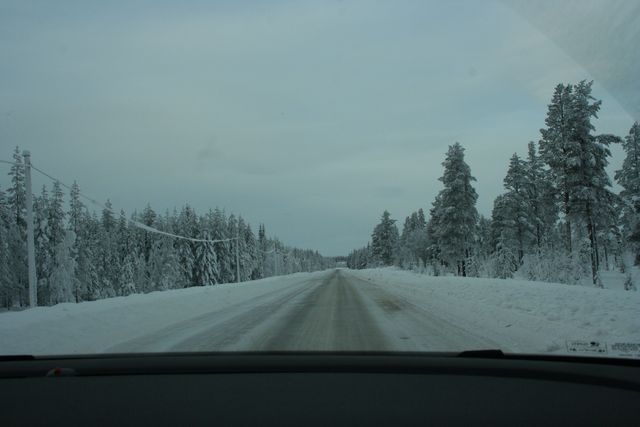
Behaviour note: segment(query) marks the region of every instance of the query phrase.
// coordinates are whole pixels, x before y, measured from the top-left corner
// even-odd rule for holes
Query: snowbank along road
[[[360,350],[373,351],[396,350],[458,350],[464,348],[495,348],[496,344],[450,323],[373,283],[359,278],[344,270],[333,270],[308,276],[302,281],[261,296],[256,300],[245,301],[189,319],[109,348],[109,352],[170,351],[249,350],[253,351],[280,350]]]

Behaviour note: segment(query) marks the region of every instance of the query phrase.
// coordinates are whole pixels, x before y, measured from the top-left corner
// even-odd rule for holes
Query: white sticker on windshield
[[[640,358],[640,343],[626,342],[618,342],[610,345],[610,353],[614,356],[619,357],[636,358]]]
[[[602,355],[607,354],[607,346],[604,342],[581,340],[571,340],[566,342],[568,352],[572,353],[589,354],[598,354]]]

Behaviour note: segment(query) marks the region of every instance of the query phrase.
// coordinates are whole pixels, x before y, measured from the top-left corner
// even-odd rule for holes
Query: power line
[[[264,254],[269,254],[274,253],[280,255],[289,255],[293,254],[293,251],[289,250],[290,251],[279,251],[275,248],[274,248],[269,251],[264,251],[258,248],[257,249],[258,251],[263,253]]]
[[[202,243],[219,243],[232,241],[240,239],[236,237],[225,239],[218,239],[216,240],[192,238],[163,231],[162,231],[130,218],[127,221],[134,226],[149,232],[158,234],[173,238]],[[104,204],[78,191],[79,195],[94,205],[110,212],[115,215],[117,215],[112,208],[110,208]],[[30,167],[46,177],[71,191],[72,187],[64,183],[58,179],[43,171],[32,164]],[[2,161],[8,163],[10,162]]]
[[[25,166],[21,163],[11,161],[1,160],[0,158],[0,163],[4,163],[12,165],[18,165]]]

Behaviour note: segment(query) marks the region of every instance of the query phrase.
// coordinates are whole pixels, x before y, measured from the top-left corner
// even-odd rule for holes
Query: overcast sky
[[[525,155],[528,140],[538,140],[554,84],[598,77],[593,94],[604,102],[596,131],[625,135],[633,123],[633,101],[620,96],[625,76],[640,75],[624,49],[632,45],[637,53],[637,31],[604,58],[611,61],[625,57],[625,74],[604,74],[584,62],[586,49],[575,55],[525,8],[488,1],[326,1],[306,2],[272,1],[174,2],[0,1],[0,158],[8,159],[15,144],[32,151],[33,163],[66,182],[78,181],[84,193],[130,212],[149,203],[159,212],[189,202],[200,213],[217,206],[246,217],[256,229],[258,221],[289,245],[321,250],[324,255],[341,255],[366,243],[384,208],[401,223],[412,210],[429,208],[440,187],[441,163],[448,146],[458,140],[466,149],[467,160],[477,181],[479,213],[489,216],[494,198],[500,193],[509,157],[515,152]],[[603,2],[577,2],[592,7],[591,17],[609,13]],[[611,170],[618,168],[623,158],[616,147]],[[599,36],[600,46],[608,47],[605,36]],[[567,26],[585,27],[567,18]],[[629,5],[626,16],[638,9]]]

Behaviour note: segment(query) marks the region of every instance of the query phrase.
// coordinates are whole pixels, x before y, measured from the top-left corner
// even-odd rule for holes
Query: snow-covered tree
[[[615,172],[615,179],[624,189],[620,192],[620,196],[622,203],[622,221],[624,237],[635,246],[635,263],[640,264],[640,122],[635,121],[628,134],[622,142],[622,145],[626,155],[621,169]]]
[[[77,287],[76,283],[77,279],[75,275],[76,267],[76,263],[71,253],[76,235],[70,230],[63,234],[63,240],[56,245],[54,258],[55,264],[49,280],[50,294],[50,303],[53,304],[64,302],[74,302],[75,298],[74,291]]]
[[[267,243],[266,230],[264,224],[259,224],[258,237],[257,247],[258,255],[259,259],[260,277],[267,277],[267,261],[269,253],[268,242]]]
[[[571,179],[573,165],[571,159],[576,158],[577,146],[572,140],[572,114],[571,109],[573,86],[569,85],[557,84],[551,102],[548,107],[547,116],[545,120],[546,128],[540,130],[542,137],[539,144],[540,156],[550,168],[550,177],[557,192],[564,216],[565,226],[565,247],[569,253],[572,249],[571,217],[572,213],[570,199],[572,190]]]
[[[590,249],[590,256],[592,280],[595,285],[601,285],[598,274],[599,264],[597,233],[595,215],[609,200],[611,182],[606,171],[608,159],[611,155],[608,145],[619,140],[615,137],[610,135],[595,136],[591,134],[595,129],[591,122],[592,118],[597,118],[597,113],[600,108],[601,102],[594,99],[591,94],[592,82],[582,81],[575,86],[574,90],[573,113],[575,138],[580,144],[580,156],[572,161],[577,162],[579,158],[578,178],[574,178],[575,188],[572,197],[572,201],[586,226]]]
[[[427,224],[426,229],[428,245],[426,249],[427,257],[431,262],[434,275],[439,275],[439,267],[443,262],[439,245],[439,236],[438,238],[439,225],[441,221],[443,213],[442,204],[442,198],[440,194],[438,194],[435,199],[430,210],[430,218]]]
[[[591,276],[594,284],[598,284],[598,249],[595,213],[608,199],[610,183],[606,170],[610,153],[608,146],[611,142],[615,142],[617,138],[610,135],[593,135],[594,127],[591,120],[596,118],[602,101],[595,100],[591,94],[592,82],[582,81],[575,85],[558,85],[547,114],[547,128],[541,130],[542,138],[540,142],[541,155],[552,171],[555,186],[559,192],[562,209],[564,214],[566,247],[569,253],[573,250],[572,231],[573,227],[581,234],[580,228],[585,228],[590,247]],[[585,252],[581,242],[578,251]]]
[[[501,234],[498,239],[495,251],[492,256],[493,268],[493,277],[504,279],[513,277],[513,274],[517,271],[520,266],[521,260],[518,253],[514,251],[512,245],[506,243],[506,239],[505,234]]]
[[[196,278],[194,269],[196,260],[196,243],[189,241],[182,240],[176,243],[178,250],[178,256],[182,279],[181,281],[185,287],[194,286],[198,284]],[[196,238],[200,235],[200,230],[198,218],[194,210],[189,205],[185,205],[179,215],[177,222],[177,232],[181,235],[192,238]]]
[[[419,210],[406,217],[400,238],[396,255],[397,261],[400,265],[406,268],[424,267],[428,257],[427,249],[429,245],[424,214],[422,209]]]
[[[233,241],[222,243],[222,247],[227,249],[226,253],[230,270],[228,273],[229,277],[226,278],[228,282],[233,282],[237,281],[237,273],[236,250],[236,245],[238,245],[238,240],[233,240]],[[238,220],[235,215],[231,214],[228,219],[227,224],[227,230],[226,234],[227,238],[234,238],[239,236]]]
[[[97,266],[98,275],[101,281],[102,294],[105,295],[117,294],[117,290],[120,286],[118,281],[120,273],[118,251],[116,228],[117,224],[111,203],[108,199],[102,212],[102,214],[97,236],[97,253],[95,253],[99,260]]]
[[[454,268],[458,275],[466,276],[466,261],[475,238],[478,214],[475,206],[478,196],[471,182],[476,180],[472,175],[469,167],[464,159],[464,149],[458,142],[450,146],[443,164],[444,168],[444,174],[439,180],[443,183],[444,187],[438,195],[432,213],[431,233],[436,240],[440,258]]]
[[[502,246],[510,246],[510,250],[517,254],[518,265],[519,265],[526,251],[531,247],[536,236],[535,218],[532,217],[533,202],[530,198],[529,190],[531,186],[527,172],[526,164],[515,154],[511,157],[508,170],[504,180],[504,187],[506,191],[504,195],[502,216],[503,214],[504,227],[509,229],[508,233],[505,231],[502,236],[503,239],[509,238],[513,240],[512,245],[506,240],[502,242]]]
[[[80,187],[75,181],[69,195],[68,212],[63,209],[64,195],[61,184],[55,181],[50,194],[44,186],[42,193],[34,198],[34,215],[37,275],[39,279],[39,300],[43,304],[74,300],[78,302],[131,293],[234,281],[236,277],[236,244],[239,248],[240,280],[251,280],[270,274],[321,269],[331,265],[331,261],[312,251],[288,248],[276,239],[267,237],[262,224],[258,242],[249,224],[237,216],[227,217],[223,210],[216,209],[201,217],[188,205],[160,216],[148,204],[139,215],[134,211],[129,220],[123,211],[117,216],[108,200],[102,212],[89,211],[81,201]],[[7,193],[0,191],[0,306],[18,307],[28,304],[28,289],[26,253],[25,175],[24,164],[20,150],[16,148],[8,182]],[[239,236],[240,240],[220,244],[202,243],[158,235],[148,230],[135,226],[133,222],[141,222],[162,231],[193,238],[205,236],[209,239],[219,240]],[[262,253],[276,249],[270,254]]]
[[[65,237],[65,214],[63,205],[64,203],[64,195],[60,183],[56,181],[53,185],[50,202],[48,204],[47,217],[49,232],[49,241],[52,246],[55,247],[62,242]]]
[[[196,249],[196,256],[194,269],[195,275],[195,281],[197,286],[206,286],[216,284],[218,273],[217,257],[213,243],[205,242],[198,242]],[[209,233],[205,231],[200,238],[207,240],[211,240]]]
[[[243,280],[254,280],[261,277],[260,258],[258,251],[257,242],[254,234],[249,224],[245,223],[242,234],[244,243],[244,250],[241,262],[243,272],[242,275]]]
[[[10,169],[9,174],[11,184],[8,188],[7,192],[8,204],[13,221],[18,227],[22,235],[26,235],[26,200],[25,177],[25,167],[19,147],[16,146],[13,155],[13,163]]]
[[[178,261],[172,239],[165,237],[156,240],[151,252],[149,264],[149,277],[151,285],[151,290],[162,290],[173,289],[179,287],[180,273]],[[127,269],[126,273],[128,278],[129,271]]]
[[[391,219],[389,212],[385,210],[382,215],[380,223],[373,229],[371,245],[373,258],[381,265],[391,265],[393,264],[396,247],[399,238],[397,228],[395,224],[396,220]]]
[[[54,265],[54,257],[55,245],[50,244],[51,234],[49,223],[49,216],[50,200],[46,186],[43,185],[40,196],[35,196],[33,201],[34,221],[34,235],[36,270],[36,274],[38,281],[38,301],[49,301],[49,278]]]
[[[8,268],[10,275],[7,280],[9,284],[10,288],[8,292],[8,307],[15,306],[19,307],[28,304],[28,279],[27,262],[26,243],[18,225],[11,221],[7,230],[8,262]]]
[[[347,267],[353,269],[363,269],[368,267],[370,260],[370,246],[368,246],[358,249],[352,251],[347,257]]]
[[[8,300],[11,294],[11,284],[10,280],[12,273],[9,269],[9,250],[8,237],[9,213],[5,193],[0,188],[0,306],[4,306],[8,307]]]
[[[216,244],[215,249],[218,261],[218,272],[217,283],[228,283],[233,281],[235,276],[235,272],[232,267],[231,263],[235,256],[233,242],[224,242]],[[209,227],[212,240],[222,240],[234,237],[229,234],[226,216],[223,210],[216,208],[209,216]]]
[[[77,236],[80,234],[80,228],[85,207],[80,199],[80,190],[79,186],[75,180],[72,185],[69,197],[69,209],[67,217],[68,217],[69,227]]]
[[[100,242],[97,234],[99,233],[99,223],[82,207],[75,212],[71,209],[69,214],[70,228],[76,235],[75,243],[72,253],[76,260],[76,268],[77,286],[74,292],[76,301],[83,301],[95,299],[96,291],[99,286],[98,271],[99,260],[97,255],[100,253],[99,246]],[[73,197],[71,197],[71,203],[73,203]]]
[[[157,238],[156,236],[151,233],[141,231],[138,237],[141,247],[141,252],[144,257],[146,262],[149,262],[152,249]],[[159,225],[156,223],[158,216],[148,203],[147,204],[138,219],[145,225],[151,227],[156,227]],[[193,229],[188,231],[195,234],[198,230]],[[188,214],[191,214],[190,209]]]
[[[136,283],[136,272],[139,268],[139,258],[134,251],[130,251],[125,257],[120,267],[119,281],[120,285],[118,292],[119,295],[124,296],[132,294],[137,292]]]

